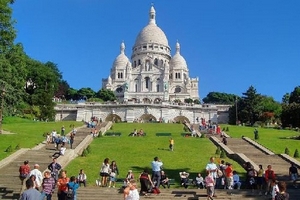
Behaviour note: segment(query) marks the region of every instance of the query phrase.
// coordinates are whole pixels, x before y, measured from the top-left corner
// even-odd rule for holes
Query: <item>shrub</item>
[[[10,147],[9,145],[5,151],[6,152],[12,152],[12,146],[10,144]]]
[[[201,137],[199,138],[205,138],[205,134],[201,133]]]
[[[219,145],[216,150],[216,153],[214,154],[220,155],[221,151]]]
[[[286,146],[284,153],[288,155],[290,155],[290,152],[288,148]]]
[[[298,149],[296,149],[294,154],[294,158],[299,158],[299,154]]]
[[[20,144],[17,144],[15,148],[15,150],[19,150],[20,148]]]
[[[225,131],[226,130],[224,126],[222,129],[222,131]]]
[[[183,127],[184,132],[189,132],[190,131],[188,127],[186,126]]]
[[[86,149],[87,151],[87,153],[91,153],[91,148],[89,144]]]
[[[226,127],[226,132],[229,132],[229,127]]]
[[[226,154],[224,150],[222,150],[220,154],[220,158],[226,158]]]
[[[88,154],[88,153],[87,149],[84,149],[82,153],[82,157],[86,157]]]

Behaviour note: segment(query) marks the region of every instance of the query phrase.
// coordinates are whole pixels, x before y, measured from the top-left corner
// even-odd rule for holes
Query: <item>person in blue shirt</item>
[[[70,179],[69,183],[67,183],[68,191],[71,190],[73,191],[73,199],[72,197],[70,198],[69,199],[67,194],[67,199],[74,200],[76,200],[76,196],[77,190],[79,187],[79,185],[77,179],[76,180],[75,176],[72,176]]]
[[[159,159],[158,157],[155,157],[153,161],[151,162],[152,170],[152,182],[157,184],[154,185],[158,188],[159,188],[161,179],[161,171],[163,164]]]

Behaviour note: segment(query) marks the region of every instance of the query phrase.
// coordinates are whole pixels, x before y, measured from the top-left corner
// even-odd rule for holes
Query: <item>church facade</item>
[[[127,102],[129,101],[139,103],[153,103],[172,102],[179,99],[182,103],[186,99],[190,98],[194,100],[199,99],[199,81],[198,77],[192,79],[189,75],[189,71],[186,60],[184,58],[180,53],[180,45],[178,41],[176,44],[176,49],[173,57],[171,54],[171,49],[169,45],[168,40],[164,32],[156,25],[156,13],[154,7],[151,6],[149,14],[149,23],[139,33],[132,48],[132,52],[130,60],[125,54],[125,45],[123,41],[120,46],[120,53],[114,61],[108,78],[102,80],[102,88],[113,90],[119,102]]]

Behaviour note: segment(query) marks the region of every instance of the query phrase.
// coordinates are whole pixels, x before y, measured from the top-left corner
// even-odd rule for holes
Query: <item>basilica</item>
[[[132,52],[130,60],[125,54],[125,44],[123,41],[120,46],[120,53],[114,61],[108,78],[102,80],[102,88],[113,90],[119,102],[124,102],[155,103],[179,101],[184,102],[184,99],[190,98],[199,100],[198,84],[199,80],[198,77],[192,79],[189,75],[189,71],[186,60],[184,58],[180,53],[180,45],[178,40],[175,45],[175,51],[173,56],[166,36],[162,29],[157,26],[156,21],[156,11],[152,5],[149,12],[149,23],[140,32],[137,36],[134,44],[132,48]]]

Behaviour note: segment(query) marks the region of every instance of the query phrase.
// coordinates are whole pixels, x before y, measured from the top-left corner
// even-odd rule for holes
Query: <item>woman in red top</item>
[[[67,172],[64,170],[61,171],[61,176],[58,180],[57,182],[58,190],[58,200],[65,200],[66,198],[68,189],[67,184],[69,182],[69,178],[67,176]]]
[[[272,192],[272,186],[271,188],[272,180],[275,180],[275,174],[273,170],[272,171],[272,167],[273,166],[269,165],[268,164],[267,169],[265,172],[266,189],[266,193],[264,194],[268,195],[267,194]]]
[[[22,186],[23,184],[23,182],[27,177],[30,173],[30,169],[29,162],[30,161],[26,160],[23,165],[19,167],[19,175],[21,182]]]

